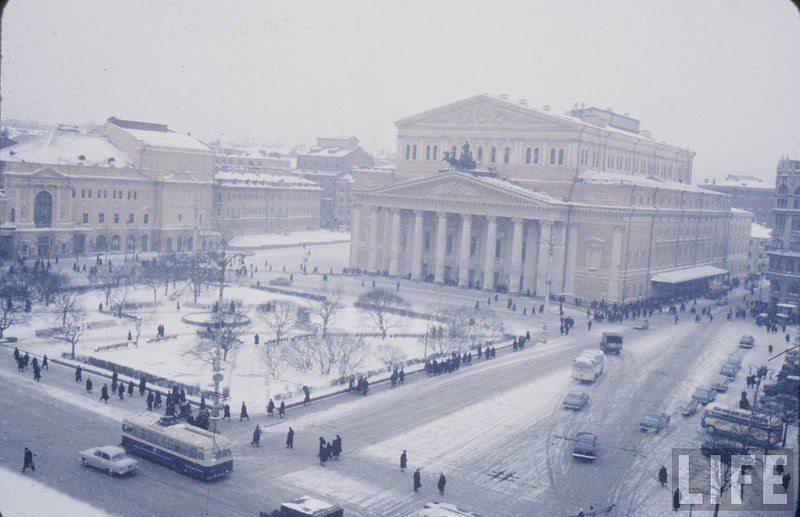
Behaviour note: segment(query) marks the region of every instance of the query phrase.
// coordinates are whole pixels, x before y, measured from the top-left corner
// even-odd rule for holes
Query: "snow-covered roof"
[[[482,182],[523,195],[536,198],[542,201],[553,204],[563,204],[563,200],[557,198],[553,196],[518,185],[510,181],[499,178],[482,176],[478,178]]]
[[[54,130],[47,134],[0,150],[0,160],[12,162],[22,162],[48,164],[90,165],[124,167],[132,163],[128,156],[121,150],[115,146],[105,136],[85,134],[75,131]]]
[[[200,151],[211,151],[210,147],[195,138],[185,134],[169,131],[155,131],[138,129],[120,128],[130,134],[145,146],[171,148],[184,149]]]
[[[728,175],[725,180],[717,181],[714,183],[704,183],[703,186],[711,188],[718,187],[731,187],[746,188],[770,190],[774,190],[774,185],[771,185],[761,179],[752,176],[738,175]]]
[[[272,187],[314,189],[322,189],[316,182],[295,176],[287,175],[280,175],[225,171],[221,171],[216,173],[214,177],[218,184],[229,186],[252,187],[261,187],[268,188]]]
[[[308,515],[324,515],[333,510],[340,510],[337,506],[331,504],[308,496],[303,496],[290,502],[282,503],[282,506],[295,511]]]
[[[314,146],[305,151],[298,153],[298,156],[315,157],[323,156],[324,157],[343,157],[355,151],[358,147],[349,149],[340,147],[328,147]]]
[[[723,275],[728,273],[728,271],[711,265],[704,265],[655,274],[650,280],[654,282],[673,284],[694,280]]]
[[[696,192],[708,192],[696,186],[686,183],[665,180],[651,176],[644,176],[604,171],[591,170],[587,170],[580,173],[578,182],[597,184],[614,184],[618,185],[623,184],[663,189]]]
[[[757,223],[753,222],[751,225],[751,238],[762,239],[771,239],[772,230],[761,225]]]

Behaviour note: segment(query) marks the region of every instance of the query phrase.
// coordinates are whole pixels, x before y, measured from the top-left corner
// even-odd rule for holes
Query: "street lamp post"
[[[547,275],[545,285],[543,320],[542,329],[540,333],[540,343],[546,343],[548,337],[547,320],[547,316],[549,305],[549,300],[551,288],[551,274],[552,258],[554,254],[554,220],[550,219],[548,222],[549,226],[548,248],[547,259]]]

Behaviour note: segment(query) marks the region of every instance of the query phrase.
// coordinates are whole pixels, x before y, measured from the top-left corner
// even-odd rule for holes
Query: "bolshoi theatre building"
[[[482,94],[397,121],[397,160],[394,169],[360,169],[356,171],[350,256],[350,267],[373,273],[473,288],[543,296],[549,293],[581,298],[622,302],[655,296],[672,296],[704,292],[711,282],[745,274],[752,213],[731,208],[729,196],[691,185],[694,152],[658,141],[633,118],[607,109],[577,107],[562,115],[527,103]]]

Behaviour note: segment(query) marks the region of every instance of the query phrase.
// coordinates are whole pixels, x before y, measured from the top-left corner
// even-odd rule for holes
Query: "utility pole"
[[[548,338],[547,319],[549,304],[549,300],[551,289],[551,274],[552,258],[554,254],[555,245],[554,240],[554,220],[550,219],[548,222],[549,226],[548,248],[547,259],[547,275],[545,284],[544,303],[543,321],[542,328],[540,335],[540,343],[546,343]]]

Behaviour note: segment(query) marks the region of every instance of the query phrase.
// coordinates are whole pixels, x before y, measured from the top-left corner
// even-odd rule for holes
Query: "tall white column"
[[[368,272],[377,272],[378,239],[380,230],[379,221],[379,209],[376,207],[372,207],[370,218],[370,230],[368,256],[368,266],[367,268]]]
[[[472,215],[466,214],[462,216],[462,227],[460,243],[459,272],[458,284],[462,286],[468,285],[469,279],[469,268],[471,240]]]
[[[417,279],[421,279],[422,271],[423,232],[424,212],[420,210],[415,210],[412,256],[412,278]]]
[[[511,253],[510,278],[509,279],[509,292],[518,292],[520,289],[520,281],[522,274],[522,248],[524,221],[517,217],[513,222],[512,246]]]
[[[396,276],[399,274],[400,248],[401,218],[401,213],[400,209],[393,210],[391,221],[391,229],[389,265],[389,275]]]
[[[495,216],[487,216],[487,225],[484,264],[484,278],[483,287],[487,289],[494,289],[495,254],[496,246],[497,220]]]
[[[352,215],[351,228],[350,254],[349,265],[350,268],[358,268],[358,254],[360,243],[360,220],[361,208],[358,206],[354,206],[351,211]]]
[[[577,255],[578,233],[579,226],[575,224],[570,224],[568,238],[566,253],[566,268],[565,287],[564,291],[568,294],[575,296],[575,285],[576,263]]]
[[[443,212],[439,212],[436,239],[435,262],[434,282],[443,283],[444,281],[446,248],[447,232],[447,213]]]
[[[550,265],[549,254],[549,250],[552,227],[553,222],[545,220],[540,220],[539,244],[537,266],[536,286],[537,296],[545,296],[549,274],[548,269]]]
[[[527,236],[525,244],[526,251],[525,255],[523,289],[525,291],[530,290],[532,294],[536,289],[536,272],[538,253],[538,241],[539,237],[538,230],[538,226],[530,223],[527,226]]]
[[[562,222],[556,222],[553,227],[554,246],[554,250],[552,258],[552,265],[550,270],[551,276],[551,292],[554,294],[562,294],[564,290],[563,280],[564,278],[565,256],[566,230],[566,225]]]

